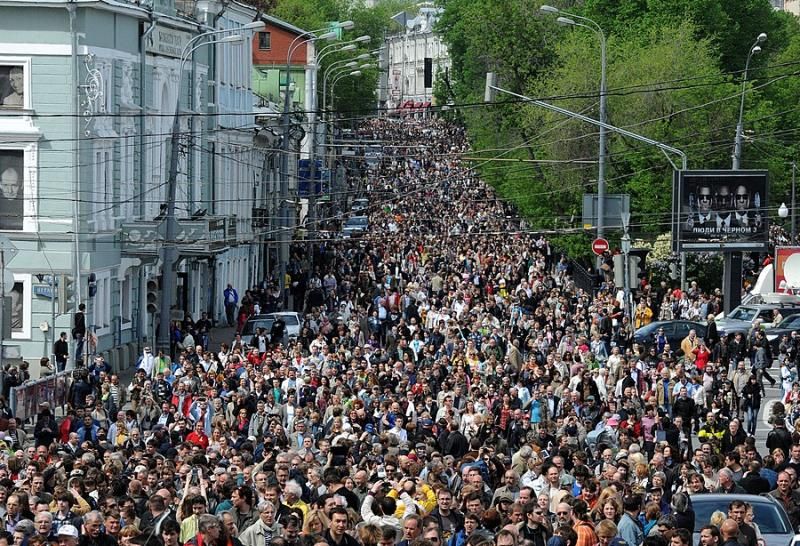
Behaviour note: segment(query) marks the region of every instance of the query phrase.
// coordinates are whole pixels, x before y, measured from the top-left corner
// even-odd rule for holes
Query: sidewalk
[[[235,338],[235,327],[223,327],[213,328],[210,333],[209,350],[216,352],[219,351],[220,345],[222,342],[229,343]],[[132,366],[119,372],[120,383],[127,386],[135,375],[136,369],[135,361]]]

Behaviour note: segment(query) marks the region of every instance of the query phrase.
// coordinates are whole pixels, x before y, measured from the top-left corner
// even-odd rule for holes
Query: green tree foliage
[[[608,122],[684,150],[689,156],[689,168],[730,168],[744,62],[758,33],[769,34],[762,53],[753,57],[746,89],[744,168],[769,168],[776,189],[785,186],[788,158],[796,155],[796,130],[800,125],[800,110],[795,107],[800,85],[800,40],[796,18],[773,11],[768,0],[591,0],[566,2],[552,1],[560,9],[598,21],[608,37]],[[596,191],[598,128],[501,95],[496,98],[503,104],[481,105],[486,71],[498,72],[500,86],[595,118],[599,117],[600,50],[597,35],[586,28],[557,26],[555,15],[538,13],[540,3],[526,0],[440,0],[445,9],[440,28],[453,59],[449,85],[437,87],[458,110],[467,127],[480,173],[502,193],[516,202],[536,227],[551,229],[580,228],[581,194]],[[673,168],[658,149],[612,133],[608,138],[607,191],[632,194],[633,230],[648,238],[668,231]]]
[[[275,8],[272,14],[300,28],[307,30],[314,30],[326,27],[332,21],[352,20],[355,24],[354,28],[342,34],[341,41],[348,41],[360,36],[368,35],[372,38],[369,43],[359,44],[358,50],[326,55],[320,70],[319,92],[323,90],[322,74],[331,63],[354,58],[361,54],[370,52],[380,48],[385,34],[399,30],[391,17],[404,9],[411,9],[414,3],[407,0],[386,0],[379,2],[373,7],[367,7],[363,1],[352,2],[347,0],[277,0]],[[375,106],[379,74],[377,67],[378,55],[374,55],[372,63],[376,66],[363,70],[360,77],[342,79],[335,87],[336,96],[331,107],[344,117],[353,117],[373,110]],[[336,42],[318,43],[319,49]],[[370,64],[370,60],[362,60],[359,64]],[[324,102],[320,98],[319,105]]]

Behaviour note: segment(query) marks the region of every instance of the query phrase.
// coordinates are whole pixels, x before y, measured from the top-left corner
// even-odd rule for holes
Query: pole
[[[80,216],[81,189],[80,184],[80,151],[79,144],[81,140],[81,105],[78,57],[77,53],[78,45],[77,22],[77,0],[72,0],[68,6],[71,41],[71,64],[73,92],[73,117],[72,124],[74,144],[72,162],[72,188],[74,196],[72,203],[72,217],[73,230],[72,239],[72,260],[71,267],[74,280],[74,297],[73,316],[79,312],[82,291],[81,284]],[[82,354],[85,363],[86,337],[82,340],[73,340],[72,346],[73,358],[68,361],[67,370],[77,367],[78,344],[82,343]]]
[[[52,333],[51,340],[51,346],[48,352],[47,347],[45,354],[52,354],[52,362],[58,372],[57,362],[54,348],[54,344],[56,337],[56,296],[57,292],[56,283],[57,278],[51,269],[51,279],[50,283],[51,295],[51,323],[50,325]]]
[[[742,284],[741,277],[743,256],[741,252],[731,251],[725,251],[723,266],[723,309],[726,315],[741,303]],[[750,48],[747,56],[742,80],[739,112],[736,130],[732,166],[732,170],[740,170],[743,141],[743,117],[746,86],[750,61],[754,53],[760,50],[761,34]]]
[[[316,212],[316,202],[317,198],[316,185],[316,177],[317,171],[316,167],[317,117],[317,79],[319,66],[316,61],[312,71],[311,91],[312,90],[311,98],[310,125],[311,133],[310,137],[309,166],[310,190],[308,203],[307,226],[306,232],[307,238],[307,255],[313,265],[313,241],[315,237],[317,217]],[[313,274],[313,268],[309,268],[308,276],[309,280]]]
[[[633,313],[631,312],[630,283],[630,267],[629,260],[631,241],[629,233],[630,213],[623,213],[621,216],[623,228],[623,235],[621,241],[621,246],[624,260],[623,269],[623,288],[624,300],[623,309],[628,315],[631,321],[633,321]]]
[[[600,124],[599,133],[598,178],[598,204],[597,208],[598,214],[597,231],[598,237],[603,237],[605,229],[604,215],[605,213],[605,199],[606,187],[605,174],[606,152],[606,130],[605,126]],[[597,31],[600,37],[601,47],[601,71],[600,104],[599,120],[602,124],[606,124],[607,118],[606,102],[607,96],[606,71],[606,40],[605,35],[599,27]]]
[[[177,281],[176,268],[179,257],[176,238],[178,223],[175,216],[180,134],[180,112],[181,84],[184,71],[184,64],[189,55],[201,47],[234,41],[232,37],[195,44],[199,39],[224,32],[228,32],[228,29],[205,32],[191,39],[183,49],[180,57],[176,97],[172,128],[169,167],[167,183],[166,209],[164,223],[164,237],[160,251],[160,255],[162,262],[162,291],[159,309],[159,315],[158,331],[156,343],[158,349],[163,350],[165,355],[171,355],[171,306],[175,299]]]
[[[291,90],[291,50],[290,48],[287,58],[283,117],[282,115],[283,131],[281,171],[280,204],[280,242],[279,265],[279,287],[281,294],[282,309],[287,301],[286,290],[286,282],[287,266],[289,258],[289,214],[288,207],[289,185],[290,124]]]
[[[161,247],[162,267],[162,297],[160,303],[159,329],[156,346],[166,354],[171,356],[171,306],[175,296],[175,286],[177,282],[175,267],[178,258],[177,254],[176,243],[177,222],[175,216],[175,208],[180,131],[180,73],[175,113],[173,119],[167,193],[167,204],[164,240]]]
[[[791,197],[791,244],[795,244],[796,236],[796,177],[797,165],[794,160],[792,163],[792,174]]]
[[[5,316],[5,299],[6,295],[5,278],[5,250],[0,247],[0,393],[4,393],[4,380],[5,376],[4,363],[4,334],[6,317]]]

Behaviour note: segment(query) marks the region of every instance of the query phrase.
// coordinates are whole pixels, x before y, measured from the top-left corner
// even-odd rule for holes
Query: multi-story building
[[[775,9],[785,11],[793,14],[796,16],[800,16],[800,0],[770,0],[771,4]]]
[[[6,264],[14,276],[14,285],[5,287],[12,300],[10,350],[33,362],[50,353],[54,339],[72,327],[72,315],[80,301],[87,305],[87,322],[97,341],[86,348],[104,354],[119,368],[132,362],[144,342],[153,340],[158,304],[148,306],[148,287],[157,287],[161,273],[159,252],[164,244],[176,244],[179,252],[177,297],[171,304],[175,318],[209,312],[211,317],[222,316],[221,288],[229,282],[242,289],[253,283],[259,248],[252,248],[252,199],[263,168],[263,151],[253,150],[255,131],[252,109],[250,35],[243,31],[243,40],[199,47],[182,62],[189,41],[208,31],[226,29],[215,37],[235,36],[238,28],[254,19],[257,10],[235,2],[155,0],[152,4],[109,0],[36,2],[0,0],[0,177],[0,232],[19,250]],[[180,102],[176,214],[181,226],[176,241],[164,241],[163,227],[174,114]]]
[[[382,71],[378,93],[381,106],[390,109],[398,108],[406,104],[426,103],[430,105],[433,100],[433,84],[442,72],[448,71],[451,65],[447,48],[438,34],[434,32],[435,25],[442,11],[430,3],[423,3],[416,14],[403,12],[394,18],[403,28],[402,32],[386,37],[381,58]],[[426,64],[430,81],[426,82]]]

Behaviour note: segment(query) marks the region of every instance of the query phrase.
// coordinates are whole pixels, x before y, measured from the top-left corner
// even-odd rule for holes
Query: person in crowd
[[[334,238],[341,215],[321,214],[320,241],[292,245],[284,284],[273,270],[252,286],[230,284],[223,292],[219,319],[229,327],[215,330],[208,314],[173,321],[171,347],[144,348],[134,370],[114,373],[109,361],[88,353],[63,390],[63,405],[40,405],[35,396],[0,406],[0,510],[8,537],[73,546],[467,546],[690,546],[694,527],[700,528],[700,546],[757,546],[758,511],[752,517],[737,496],[746,492],[769,493],[799,525],[800,387],[793,386],[775,403],[762,380],[772,357],[760,333],[723,335],[715,324],[723,299],[717,287],[642,281],[631,289],[633,305],[626,305],[614,280],[612,255],[603,258],[603,282],[596,291],[584,286],[576,265],[543,235],[531,231],[512,205],[502,200],[461,157],[471,152],[464,129],[455,122],[432,117],[366,119],[353,130],[358,138],[384,143],[381,158],[369,170],[342,163],[347,182],[367,199],[368,229],[358,237]],[[674,340],[660,323],[651,338],[639,338],[632,329],[657,319],[703,319],[708,322]],[[705,522],[692,506],[709,490],[732,494],[728,510]],[[282,319],[244,336],[241,330],[256,312],[288,311]],[[25,368],[10,364],[3,374],[13,386],[24,384]],[[782,339],[782,355],[800,355],[800,335]],[[767,442],[758,439],[761,407],[770,407]],[[798,364],[791,356],[782,360],[788,369]]]

